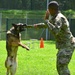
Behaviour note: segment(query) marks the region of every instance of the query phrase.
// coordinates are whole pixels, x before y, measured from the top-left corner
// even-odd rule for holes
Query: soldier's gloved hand
[[[37,24],[32,25],[36,28],[38,24]]]

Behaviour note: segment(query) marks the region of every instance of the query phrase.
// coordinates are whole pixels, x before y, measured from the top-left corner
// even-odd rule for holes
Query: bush
[[[68,18],[75,18],[75,11],[74,11],[70,9],[70,10],[63,11],[63,14]]]

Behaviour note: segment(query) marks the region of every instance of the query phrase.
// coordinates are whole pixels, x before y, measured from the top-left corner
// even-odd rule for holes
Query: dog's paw
[[[30,49],[28,46],[24,45],[21,46],[27,50],[31,50]]]
[[[27,48],[25,49],[29,51],[30,49],[31,48]]]

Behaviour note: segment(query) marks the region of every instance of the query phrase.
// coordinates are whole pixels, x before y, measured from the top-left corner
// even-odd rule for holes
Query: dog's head
[[[15,31],[20,32],[25,31],[26,27],[26,24],[20,23],[16,23],[18,24],[12,24],[15,30]]]

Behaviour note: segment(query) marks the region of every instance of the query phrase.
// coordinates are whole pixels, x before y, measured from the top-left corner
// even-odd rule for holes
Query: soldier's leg
[[[67,49],[60,49],[57,54],[57,70],[59,75],[70,75],[70,72],[68,68],[68,65],[71,59],[74,49],[69,49],[65,48]]]

